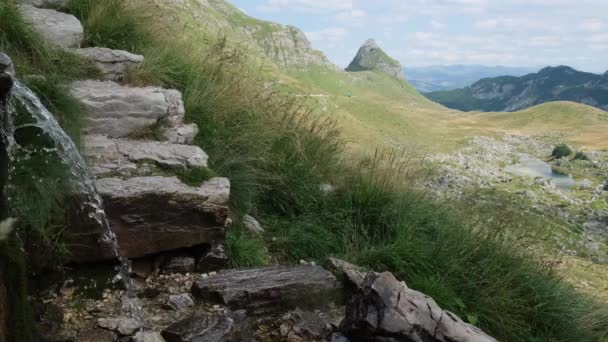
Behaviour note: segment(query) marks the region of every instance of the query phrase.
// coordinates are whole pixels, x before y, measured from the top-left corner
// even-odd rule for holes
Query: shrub
[[[552,154],[552,156],[557,159],[558,159],[571,155],[573,152],[569,146],[565,144],[559,144],[553,149]]]
[[[589,159],[589,158],[584,152],[580,151],[578,151],[573,158],[573,160],[577,160],[588,161]]]

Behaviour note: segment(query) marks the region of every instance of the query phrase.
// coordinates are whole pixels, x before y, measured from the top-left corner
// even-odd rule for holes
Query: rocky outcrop
[[[196,146],[181,145],[155,141],[144,141],[128,139],[114,139],[101,135],[89,135],[84,138],[84,154],[93,173],[97,175],[116,174],[127,174],[136,170],[138,163],[152,163],[164,169],[172,169],[203,168],[207,167],[208,157],[204,151]]]
[[[142,88],[126,87],[110,81],[79,81],[72,85],[71,94],[78,99],[87,115],[85,132],[89,134],[99,134],[111,137],[124,137],[156,124],[165,124],[171,127],[182,123],[185,115],[181,94],[177,91],[154,87],[146,87]]]
[[[72,15],[63,13],[50,9],[37,8],[29,5],[21,5],[19,8],[24,18],[38,31],[39,31],[49,44],[65,49],[79,47],[84,37],[84,30],[79,20]]]
[[[391,76],[401,80],[404,80],[403,68],[400,63],[389,56],[383,51],[373,39],[369,39],[361,46],[353,60],[345,70],[350,72],[369,71],[377,71]]]
[[[346,316],[341,326],[342,332],[354,341],[369,341],[388,342],[409,341],[432,342],[496,342],[496,340],[475,327],[464,322],[454,314],[441,309],[433,299],[417,291],[408,288],[403,282],[399,282],[391,273],[378,273],[372,272],[365,274],[358,271],[350,270],[345,273],[353,292],[347,296]]]
[[[214,178],[197,187],[191,187],[182,183],[175,177],[157,177],[138,177],[126,179],[111,178],[99,179],[96,185],[103,198],[112,229],[116,233],[123,255],[130,258],[136,258],[161,252],[201,245],[216,245],[223,242],[225,234],[225,227],[229,212],[227,204],[230,191],[230,182],[224,178]]]
[[[199,132],[199,127],[195,124],[182,124],[180,125],[175,125],[172,127],[163,127],[160,132],[163,138],[167,141],[172,143],[181,144],[189,144],[193,143],[194,139]]]
[[[127,75],[131,71],[141,64],[144,60],[143,56],[134,54],[121,50],[113,50],[105,48],[92,47],[72,50],[76,53],[95,62],[105,79],[110,80],[123,80]]]
[[[278,266],[264,268],[228,270],[213,276],[199,278],[193,283],[192,294],[199,300],[226,305],[232,308],[246,309],[253,313],[268,313],[285,311],[296,308],[317,307],[327,305],[340,299],[341,286],[335,277],[329,272],[318,266],[303,265],[294,267]]]

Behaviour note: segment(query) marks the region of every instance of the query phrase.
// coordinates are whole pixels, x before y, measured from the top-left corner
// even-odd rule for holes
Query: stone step
[[[117,81],[124,80],[129,72],[137,67],[144,61],[144,56],[133,54],[129,52],[121,50],[114,50],[106,48],[92,47],[90,48],[74,49],[73,52],[86,58],[93,60],[104,76],[104,79]]]
[[[187,186],[176,177],[138,177],[126,179],[110,178],[96,180],[97,188],[104,201],[106,213],[113,231],[117,235],[122,255],[129,258],[138,258],[163,252],[203,245],[214,246],[223,244],[225,237],[225,229],[229,212],[228,203],[230,191],[230,184],[227,178],[212,178],[198,187]],[[76,261],[81,262],[95,261],[106,258],[104,254],[94,253],[92,249],[96,247],[96,235],[93,231],[88,235],[84,232],[80,232],[71,239],[71,243],[81,247],[74,252]]]
[[[19,6],[20,11],[26,21],[32,25],[46,40],[50,44],[65,49],[79,47],[84,37],[84,29],[80,22],[75,16],[68,14],[59,12],[55,10],[35,7],[25,4]]]
[[[92,173],[100,177],[106,174],[119,174],[128,176],[137,170],[139,163],[153,163],[164,169],[207,168],[208,156],[203,150],[196,146],[183,145],[164,142],[135,140],[118,138],[114,139],[101,135],[89,135],[84,137],[84,147],[83,154]]]
[[[80,101],[87,115],[84,130],[86,134],[99,134],[111,137],[126,137],[142,130],[158,124],[170,127],[177,127],[183,123],[185,112],[181,93],[176,90],[172,90],[156,87],[146,87],[140,88],[123,86],[111,81],[100,81],[88,80],[75,82],[72,85],[71,94]]]

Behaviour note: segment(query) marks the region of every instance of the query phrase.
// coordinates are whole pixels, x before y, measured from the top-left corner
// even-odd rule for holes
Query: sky
[[[397,59],[406,67],[424,66],[442,64],[472,64],[538,67],[553,65],[567,65],[586,71],[604,73],[608,68],[608,0],[228,0],[249,15],[258,18],[296,26],[303,30],[315,48],[321,50],[337,65],[345,67],[365,40],[373,37],[387,53]]]

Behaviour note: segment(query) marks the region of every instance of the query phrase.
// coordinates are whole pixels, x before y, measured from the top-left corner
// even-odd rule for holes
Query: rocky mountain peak
[[[368,39],[359,49],[353,60],[345,70],[350,72],[367,71],[378,71],[399,79],[404,79],[403,68],[399,62],[388,55],[382,50],[374,39]]]

